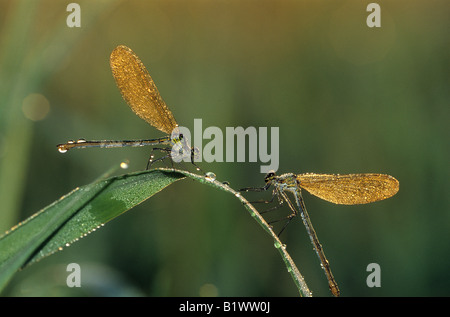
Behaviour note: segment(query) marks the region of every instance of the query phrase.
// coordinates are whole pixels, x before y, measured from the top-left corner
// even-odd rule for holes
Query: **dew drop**
[[[129,167],[128,162],[125,161],[120,163],[120,167],[123,169],[127,169]]]
[[[281,244],[281,243],[277,241],[276,240],[274,244],[275,248],[279,249],[280,248],[284,250],[286,249],[286,244]]]
[[[64,146],[59,146],[58,149],[59,152],[62,153],[66,153],[68,151],[66,147]]]
[[[86,140],[82,138],[80,139],[78,139],[76,143],[86,143]]]
[[[206,180],[210,181],[214,181],[216,179],[216,175],[212,172],[207,172],[205,175]]]

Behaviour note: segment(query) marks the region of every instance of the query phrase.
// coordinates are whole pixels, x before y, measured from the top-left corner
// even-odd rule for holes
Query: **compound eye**
[[[274,176],[275,178],[275,172],[273,171],[271,171],[267,173],[264,179],[266,183],[267,182],[268,182],[272,180],[273,178]]]

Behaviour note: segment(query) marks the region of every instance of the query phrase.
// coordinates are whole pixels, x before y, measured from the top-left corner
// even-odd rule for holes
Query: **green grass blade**
[[[187,177],[231,194],[241,201],[250,214],[274,239],[274,246],[279,252],[298,289],[301,296],[312,296],[303,277],[278,237],[257,210],[240,194],[227,185],[212,178],[194,174],[184,171],[163,168],[154,170],[123,175],[100,180],[76,189],[16,226],[0,237],[0,291],[4,287],[17,270],[27,265],[35,262],[61,249],[98,228],[104,224],[147,199],[177,180]]]
[[[71,192],[11,229],[0,238],[0,290],[4,287],[15,272],[21,268],[61,249],[87,234],[126,211],[139,204],[174,182],[184,177],[178,173],[154,170],[113,177],[80,187]]]
[[[274,240],[274,246],[279,252],[291,277],[293,280],[299,292],[300,296],[307,297],[311,297],[312,293],[307,285],[305,280],[286,249],[286,245],[282,243],[278,236],[253,205],[244,198],[241,193],[236,191],[227,185],[219,181],[214,178],[202,176],[185,171],[177,171],[185,176],[204,184],[208,185],[232,195],[239,199],[243,205],[254,219]],[[170,172],[170,169],[165,169],[161,168],[160,171]]]

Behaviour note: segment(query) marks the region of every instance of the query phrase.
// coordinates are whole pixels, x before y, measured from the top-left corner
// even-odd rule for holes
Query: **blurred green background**
[[[109,53],[119,44],[129,45],[144,62],[179,123],[193,129],[193,118],[202,118],[204,127],[280,127],[280,172],[352,173],[375,172],[391,174],[400,181],[400,193],[385,201],[363,206],[336,206],[304,193],[306,205],[343,296],[450,296],[449,129],[449,1],[380,1],[382,28],[372,29],[365,26],[369,1],[77,1],[81,6],[81,28],[68,28],[66,22],[68,1],[0,1],[0,227],[3,232],[76,187],[87,184],[124,159],[130,159],[130,172],[144,169],[150,148],[74,150],[65,154],[57,153],[56,144],[72,139],[134,139],[160,137],[161,133],[133,114],[122,99],[109,69]],[[2,295],[15,296],[125,296],[129,295],[172,296],[295,296],[299,295],[272,241],[234,198],[188,179],[175,184],[66,249],[18,273]],[[294,221],[281,236],[315,296],[330,296],[325,278],[301,221]],[[223,163],[200,163],[203,170],[216,172],[218,180],[230,182],[233,188],[264,185],[259,163]],[[82,266],[82,288],[73,289],[66,287],[66,265],[75,262]],[[366,287],[367,264],[378,263],[381,267],[381,288]],[[251,199],[270,198],[270,192],[265,195],[247,195]]]

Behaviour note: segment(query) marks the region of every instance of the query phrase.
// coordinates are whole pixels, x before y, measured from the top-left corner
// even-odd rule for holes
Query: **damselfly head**
[[[272,170],[270,171],[266,174],[264,179],[265,183],[268,183],[272,181],[276,176],[275,171]]]

